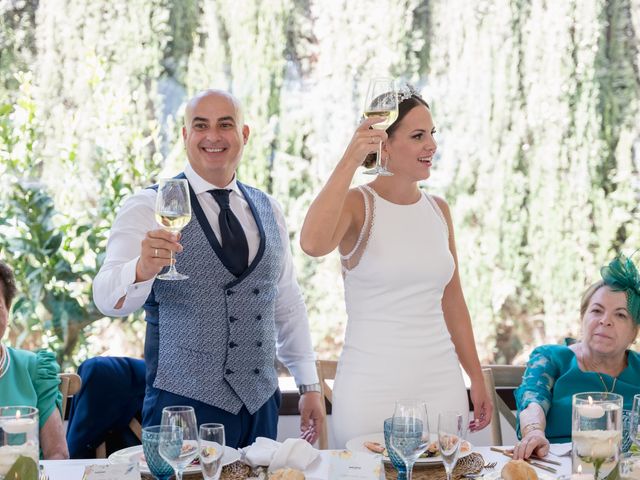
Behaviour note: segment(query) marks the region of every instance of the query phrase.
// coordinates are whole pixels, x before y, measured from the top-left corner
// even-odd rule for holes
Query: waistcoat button
[[[254,368],[254,373],[257,374],[261,373],[260,372],[260,371],[257,367],[255,370]]]
[[[232,370],[228,369],[226,369],[225,372],[226,375],[229,375],[235,373]]]
[[[262,342],[261,341],[257,341],[256,344],[259,348],[260,347],[262,346]]]
[[[232,323],[236,321],[238,319],[232,316],[230,316],[229,319],[230,323]]]
[[[253,291],[254,294],[257,295],[260,293],[259,289],[257,288],[256,287]]]

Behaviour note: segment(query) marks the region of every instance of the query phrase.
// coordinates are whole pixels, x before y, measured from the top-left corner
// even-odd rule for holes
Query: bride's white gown
[[[349,439],[362,435],[382,431],[384,419],[392,416],[396,399],[419,398],[427,402],[431,432],[437,428],[437,413],[446,410],[468,411],[467,396],[457,356],[444,320],[441,303],[444,289],[454,272],[454,261],[448,247],[448,230],[440,209],[432,198],[424,194],[416,204],[399,206],[385,200],[368,187],[359,187],[364,194],[367,218],[359,240],[353,252],[343,257],[346,308],[348,316],[344,347],[339,362],[333,391],[332,426],[334,448],[342,448]]]

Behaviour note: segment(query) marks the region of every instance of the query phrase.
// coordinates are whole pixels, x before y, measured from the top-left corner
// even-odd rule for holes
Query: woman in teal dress
[[[53,353],[44,351],[36,353],[8,347],[0,342],[0,406],[14,406],[23,405],[37,407],[39,411],[40,433],[40,445],[43,459],[68,459],[68,452],[61,415],[62,396],[59,390],[59,368]],[[11,269],[4,263],[0,261],[0,340],[4,335],[8,324],[9,312],[16,290],[15,280]]]
[[[634,395],[640,393],[640,354],[628,349],[637,337],[640,323],[640,275],[631,260],[620,255],[607,266],[601,269],[602,280],[589,287],[583,296],[581,304],[582,330],[582,340],[569,346],[549,345],[538,347],[532,352],[521,385],[515,392],[521,441],[514,447],[514,458],[527,458],[534,454],[544,457],[548,452],[550,443],[569,442],[571,437],[572,395],[581,392],[614,392],[623,396],[626,413],[631,409]]]

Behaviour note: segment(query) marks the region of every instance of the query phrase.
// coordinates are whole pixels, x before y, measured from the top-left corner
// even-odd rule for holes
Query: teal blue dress
[[[576,393],[585,392],[605,392],[605,387],[597,372],[585,372],[579,368],[574,352],[566,346],[558,345],[547,345],[536,348],[531,354],[521,385],[515,392],[518,414],[531,403],[539,403],[546,415],[545,437],[552,443],[571,442],[572,396]],[[626,418],[631,409],[634,395],[640,393],[640,355],[633,351],[627,351],[628,365],[618,377],[613,392],[624,396],[623,407]],[[610,392],[615,378],[606,374],[601,374],[607,388]],[[516,431],[520,439],[519,423]]]
[[[61,412],[62,402],[62,396],[59,390],[59,367],[53,353],[48,351],[42,351],[34,352],[6,347],[10,360],[9,368],[0,379],[0,406],[16,406],[21,405],[37,407],[39,411],[39,427],[42,428],[56,407]]]

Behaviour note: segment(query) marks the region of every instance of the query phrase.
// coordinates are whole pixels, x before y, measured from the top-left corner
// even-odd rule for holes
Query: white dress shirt
[[[154,216],[157,191],[145,188],[125,201],[114,222],[107,245],[106,258],[93,283],[93,295],[95,304],[103,314],[111,316],[127,316],[142,307],[150,293],[155,277],[147,281],[135,283],[136,267],[140,255],[141,243],[148,231],[161,228]],[[315,367],[315,357],[311,343],[306,309],[295,274],[288,233],[282,209],[273,198],[269,197],[279,229],[283,251],[284,265],[278,281],[278,293],[275,309],[275,319],[277,331],[277,355],[289,369],[298,385],[316,383],[318,379]],[[222,188],[231,189],[230,206],[242,225],[248,242],[250,264],[257,252],[260,240],[258,228],[249,205],[238,186],[234,177],[230,184]],[[203,180],[187,163],[184,172],[219,242],[221,242],[218,218],[220,208],[208,190],[220,188]],[[125,295],[125,300],[121,308],[115,309],[116,304]]]

